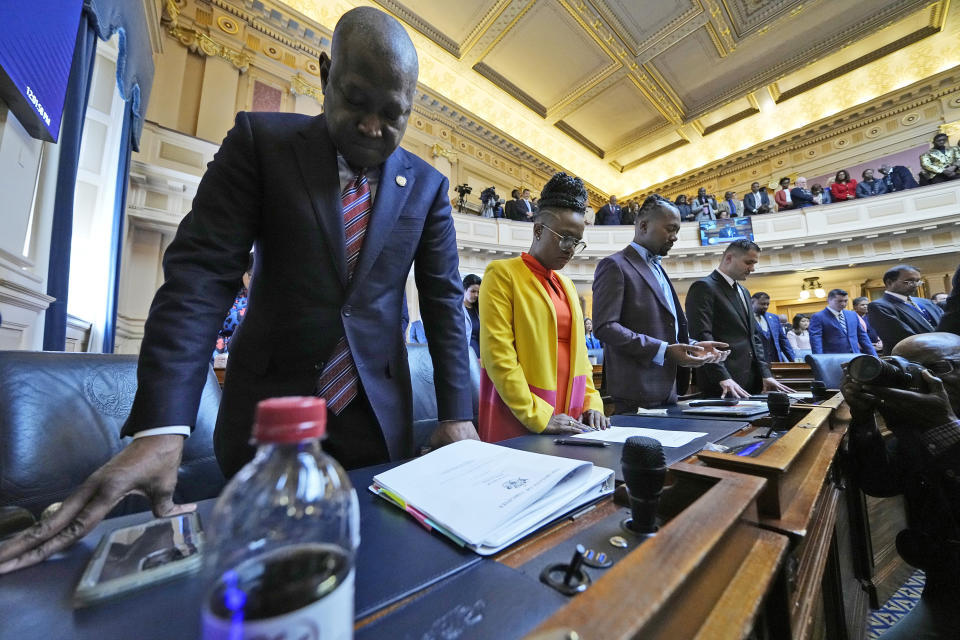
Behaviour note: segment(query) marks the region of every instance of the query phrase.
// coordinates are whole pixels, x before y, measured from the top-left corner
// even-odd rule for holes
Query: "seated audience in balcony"
[[[814,204],[819,205],[831,203],[830,189],[825,189],[818,183],[816,183],[811,186],[810,191],[813,196]]]
[[[849,176],[847,170],[839,170],[836,175],[834,183],[830,186],[832,202],[843,202],[857,198],[857,181]]]
[[[787,333],[787,340],[794,352],[795,357],[797,362],[802,362],[806,355],[812,353],[810,343],[809,332],[810,318],[805,314],[796,314],[793,319],[792,327]]]
[[[863,180],[856,186],[856,197],[863,198],[880,195],[886,193],[886,185],[882,180],[874,179],[873,169],[865,169],[862,174]]]
[[[730,215],[727,217],[739,217],[744,215],[744,203],[735,198],[735,192],[729,191],[725,193],[723,202],[720,203],[718,208],[720,212],[725,212]]]
[[[691,208],[695,215],[695,221],[710,220],[717,220],[718,206],[716,201],[713,197],[708,195],[705,188],[702,187],[698,189],[698,195],[694,199],[691,205]]]
[[[956,179],[960,176],[958,168],[960,164],[960,150],[956,147],[948,147],[948,135],[944,133],[938,133],[934,136],[932,149],[928,152],[920,156],[922,170],[920,174],[920,185],[935,184]]]
[[[833,353],[848,353],[877,355],[864,326],[855,312],[846,310],[849,297],[847,292],[841,289],[833,289],[827,295],[827,307],[811,317],[809,330],[811,350],[814,354]]]
[[[789,210],[793,208],[792,197],[790,191],[790,177],[782,177],[779,182],[780,188],[775,192],[774,197],[775,202],[779,211]]]
[[[935,331],[943,315],[943,311],[927,299],[916,297],[918,287],[923,281],[919,270],[912,266],[901,264],[890,268],[883,276],[883,281],[886,288],[882,297],[869,303],[868,314],[871,322],[883,343],[884,354],[889,355],[895,346],[902,340],[912,335]]]
[[[636,200],[631,200],[627,207],[621,208],[621,225],[634,225],[639,208],[639,206]]]
[[[693,221],[695,218],[695,214],[692,210],[691,206],[686,195],[682,194],[676,197],[675,203],[674,203],[678,210],[682,221]]]
[[[851,304],[853,309],[859,317],[861,323],[866,331],[871,342],[878,353],[882,351],[883,345],[881,340],[875,329],[871,325],[868,316],[869,298],[865,296],[861,296],[854,299]]]
[[[892,166],[885,164],[880,167],[879,171],[882,177],[880,178],[884,183],[886,187],[886,192],[890,193],[914,188],[919,185],[910,170],[906,167],[901,165]]]
[[[596,217],[596,225],[621,225],[621,208],[617,203],[617,196],[611,195],[607,204],[603,205],[597,212]]]
[[[768,311],[770,303],[770,296],[765,292],[759,291],[751,295],[751,304],[755,325],[755,330],[758,334],[763,345],[764,358],[767,363],[776,362],[794,362],[795,354],[782,329],[779,317]]]
[[[558,172],[546,184],[541,194],[541,207],[533,227],[533,239],[530,249],[519,257],[492,261],[486,268],[482,288],[483,304],[480,308],[482,375],[479,406],[479,435],[484,441],[493,442],[530,433],[573,434],[607,428],[610,421],[604,416],[602,400],[593,385],[593,369],[587,354],[583,316],[577,291],[572,281],[558,272],[586,245],[582,240],[587,193],[581,179]]]
[[[758,182],[751,183],[751,191],[746,194],[743,200],[743,208],[746,215],[755,215],[767,213],[771,211],[771,203],[765,187],[761,188]]]
[[[811,191],[807,189],[807,179],[804,177],[797,177],[796,186],[790,190],[791,199],[793,203],[794,208],[802,208],[816,205]]]
[[[603,349],[603,343],[594,335],[592,319],[588,317],[584,321],[585,341],[587,349]]]

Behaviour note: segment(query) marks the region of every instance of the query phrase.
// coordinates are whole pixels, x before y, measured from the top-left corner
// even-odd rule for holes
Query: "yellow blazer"
[[[556,407],[557,363],[557,318],[553,302],[537,278],[524,263],[521,257],[492,261],[484,272],[479,301],[481,365],[485,374],[482,378],[479,417],[481,439],[493,441],[530,432],[541,433],[554,413],[566,413],[577,418],[586,409],[603,410],[600,395],[593,386],[592,369],[585,344],[583,316],[577,293],[572,281],[558,273],[572,313],[570,344],[570,376],[567,382],[567,407]]]

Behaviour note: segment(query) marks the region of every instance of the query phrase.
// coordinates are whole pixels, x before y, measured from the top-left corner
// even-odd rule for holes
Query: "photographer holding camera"
[[[842,391],[852,413],[849,439],[853,476],[866,493],[878,497],[904,495],[908,528],[897,534],[896,547],[903,560],[926,572],[926,584],[919,604],[881,638],[885,640],[917,640],[957,638],[960,634],[960,494],[960,360],[960,336],[943,332],[921,334],[904,339],[893,349],[893,358],[857,357],[848,364]],[[877,426],[875,412],[879,412],[894,436],[885,443]]]

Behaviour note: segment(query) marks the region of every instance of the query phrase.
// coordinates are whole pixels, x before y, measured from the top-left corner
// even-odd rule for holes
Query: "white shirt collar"
[[[717,271],[724,279],[732,289],[735,285],[735,280],[718,268]]]

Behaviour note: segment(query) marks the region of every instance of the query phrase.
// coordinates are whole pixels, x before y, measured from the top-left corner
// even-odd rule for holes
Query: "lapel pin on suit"
[[[395,180],[398,186],[403,187],[406,185],[407,181],[406,177],[402,175],[397,175]]]

